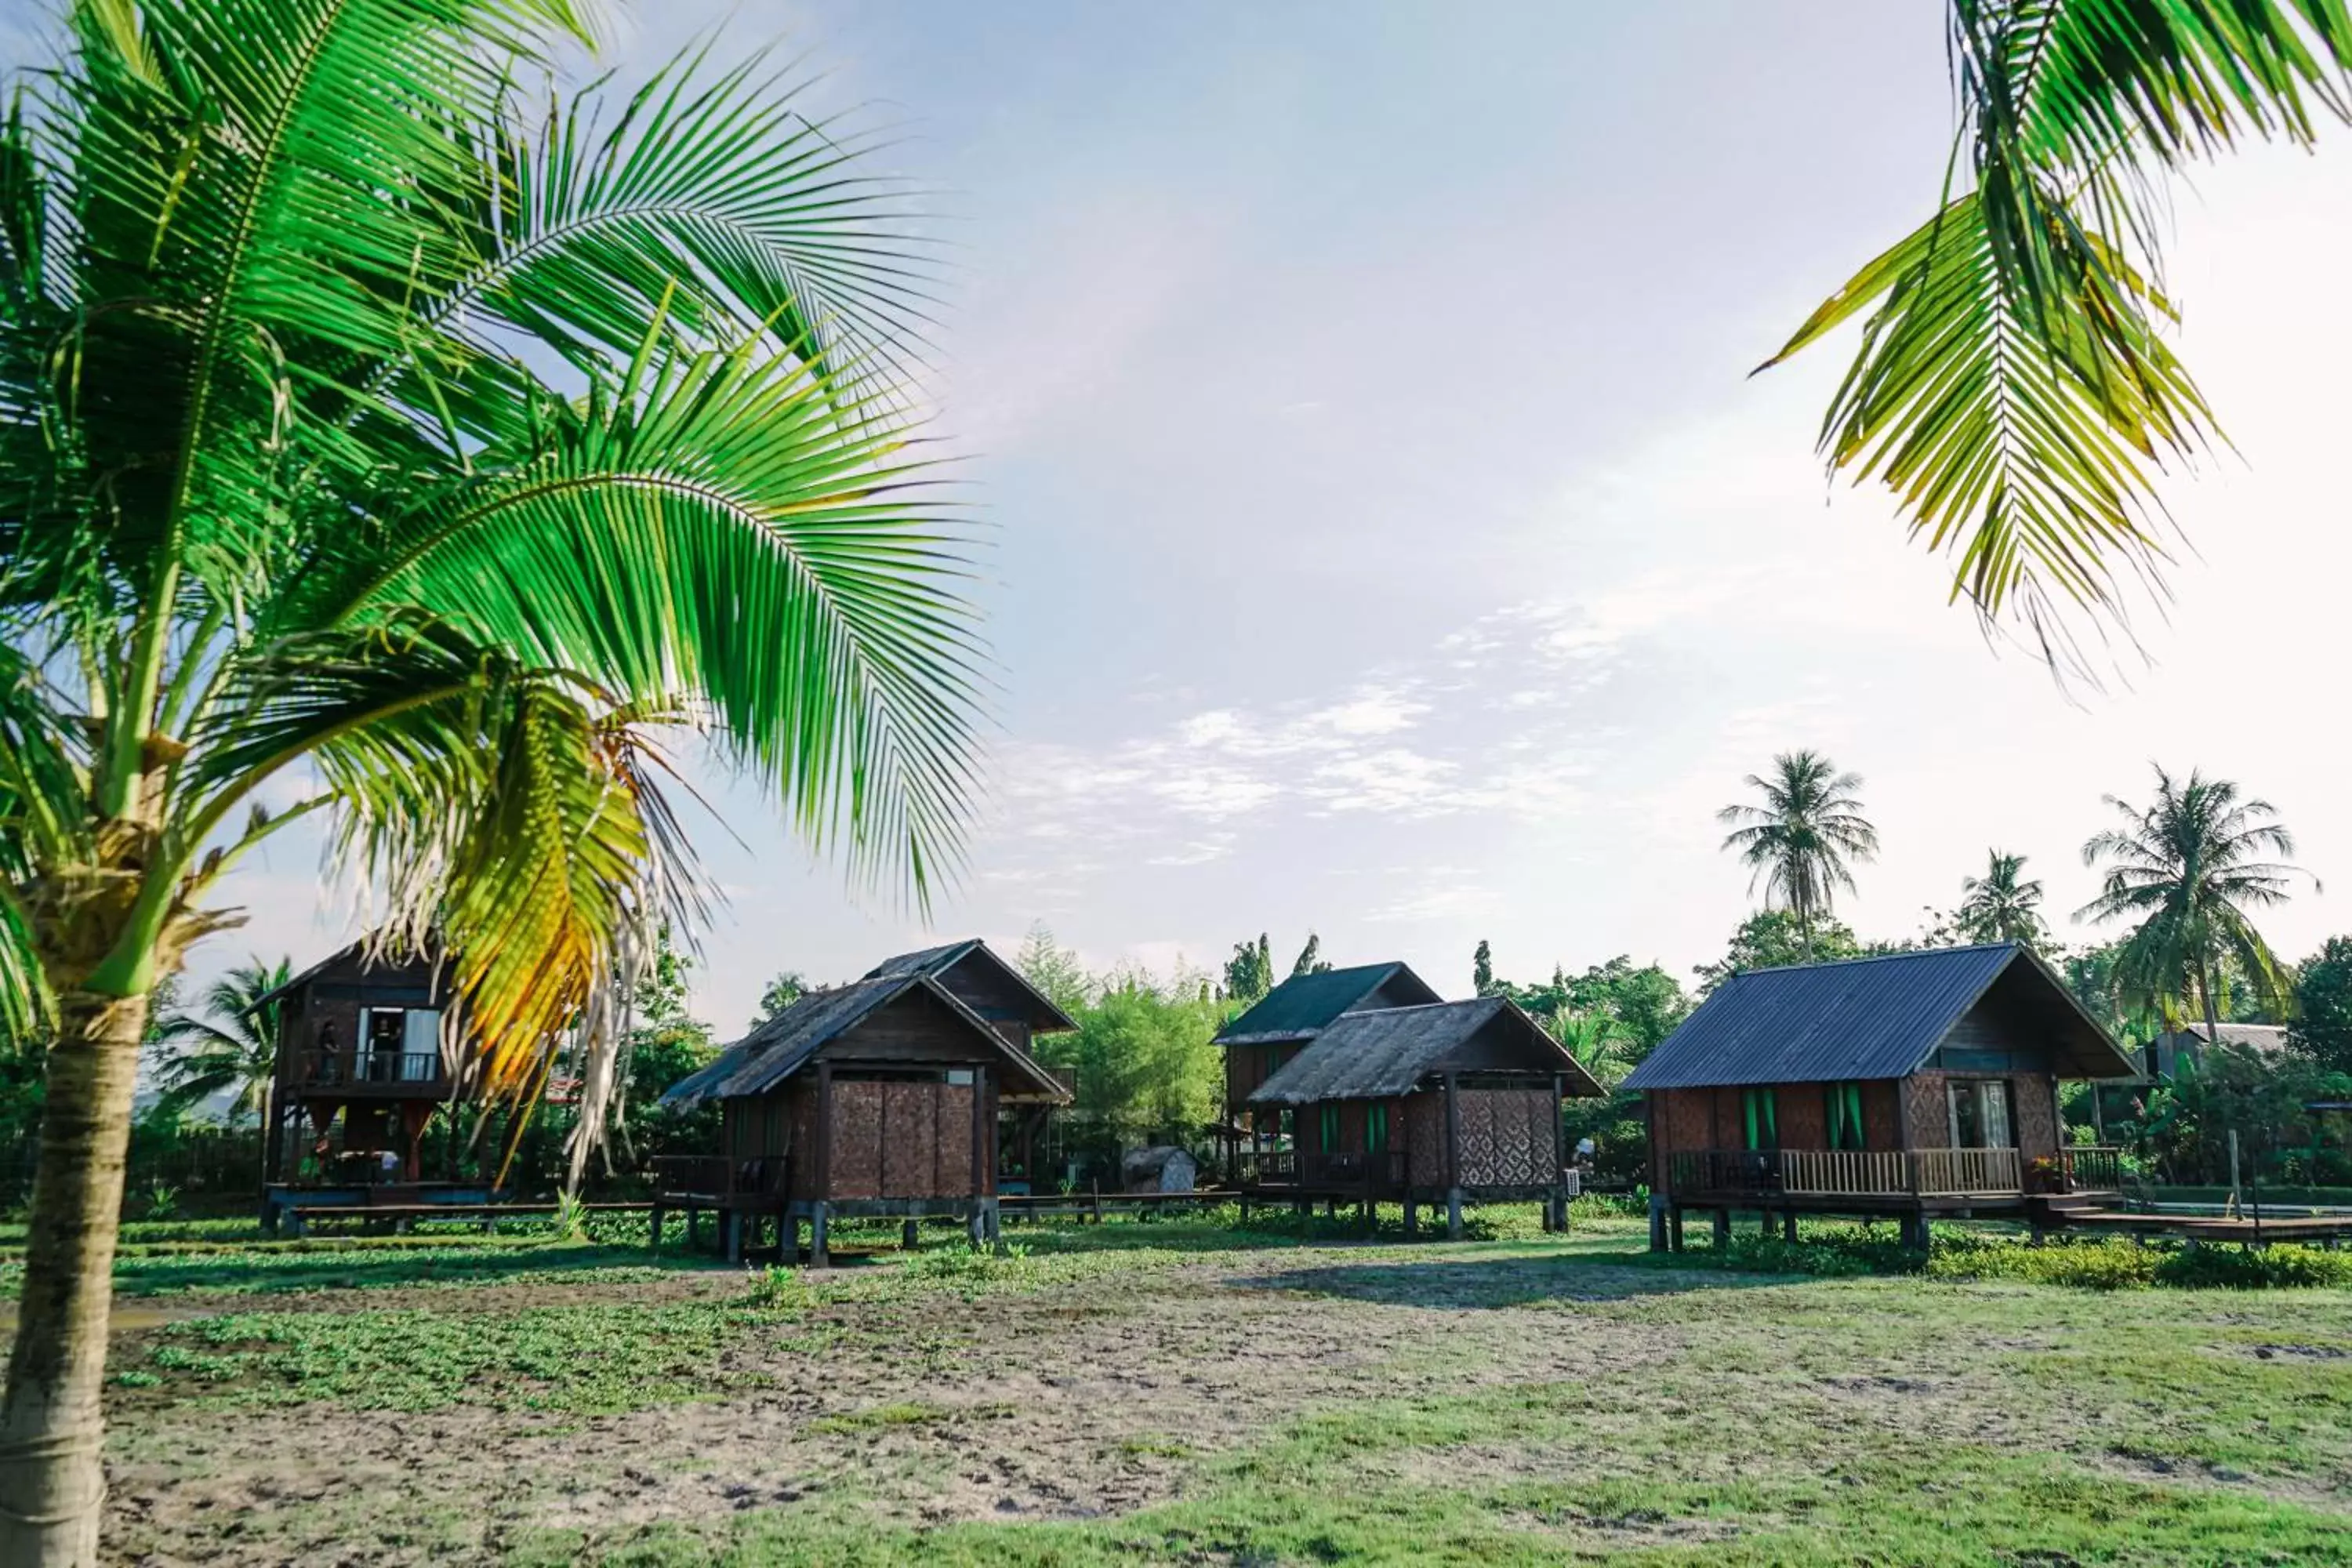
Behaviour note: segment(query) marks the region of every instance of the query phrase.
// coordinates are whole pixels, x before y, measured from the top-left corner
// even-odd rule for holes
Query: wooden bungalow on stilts
[[[1604,1093],[1589,1071],[1517,1005],[1502,997],[1347,1010],[1320,1026],[1246,1099],[1252,1112],[1285,1111],[1293,1131],[1291,1149],[1254,1153],[1244,1201],[1357,1204],[1367,1219],[1380,1202],[1402,1204],[1408,1235],[1416,1233],[1421,1206],[1444,1204],[1449,1238],[1460,1238],[1465,1202],[1536,1200],[1544,1203],[1546,1229],[1564,1228],[1570,1189],[1562,1141],[1563,1099]]]
[[[427,1181],[421,1139],[436,1110],[465,1092],[451,1067],[446,1037],[456,1006],[451,969],[439,952],[389,953],[364,941],[342,949],[255,1001],[253,1011],[275,1010],[278,1041],[270,1093],[263,1115],[262,1225],[274,1234],[289,1213],[303,1206],[411,1206],[426,1203],[481,1205],[494,1196],[484,1185]]]
[[[830,1223],[850,1217],[899,1217],[908,1241],[922,1218],[960,1218],[976,1244],[997,1237],[996,1176],[999,1106],[1004,1102],[1052,1103],[1066,1098],[1058,1080],[1028,1053],[1033,1033],[1073,1026],[978,941],[891,959],[855,984],[810,993],[668,1091],[661,1103],[677,1108],[715,1101],[722,1107],[721,1153],[657,1160],[653,1235],[658,1242],[667,1211],[685,1210],[690,1234],[701,1211],[717,1215],[730,1260],[762,1246],[761,1229],[773,1219],[780,1255],[797,1259],[803,1223],[808,1225],[812,1264],[830,1262]]]
[[[1291,976],[1222,1029],[1213,1042],[1223,1049],[1225,1084],[1223,1132],[1226,1184],[1238,1187],[1252,1185],[1270,1156],[1279,1166],[1297,1144],[1297,1115],[1287,1105],[1252,1106],[1250,1097],[1324,1029],[1350,1011],[1433,1004],[1443,999],[1402,962],[1392,962]]]
[[[1622,1087],[1643,1093],[1651,1151],[1651,1240],[1654,1249],[1679,1249],[1685,1210],[1710,1212],[1717,1238],[1727,1237],[1733,1212],[1753,1212],[1793,1238],[1801,1212],[1897,1218],[1909,1243],[1924,1247],[1934,1215],[2019,1215],[2042,1226],[2093,1205],[2120,1185],[2118,1150],[2068,1142],[2058,1095],[2062,1080],[2128,1077],[2135,1065],[2031,949],[2005,942],[1748,972],[1730,979],[1636,1068]]]

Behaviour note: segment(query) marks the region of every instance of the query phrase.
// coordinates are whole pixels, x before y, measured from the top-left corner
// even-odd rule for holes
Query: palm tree
[[[159,1060],[154,1080],[162,1091],[153,1113],[173,1119],[190,1106],[227,1092],[231,1120],[263,1115],[276,1070],[279,1035],[278,1007],[256,1005],[291,979],[291,960],[282,958],[274,966],[257,959],[229,970],[205,991],[205,1008],[209,1016],[175,1011],[154,1020],[154,1049]]]
[[[2014,942],[2030,947],[2046,942],[2049,934],[2039,911],[2044,891],[2039,879],[2020,879],[2025,857],[1989,849],[1986,875],[1963,879],[1964,898],[1954,916],[1959,933],[1974,942]]]
[[[2164,339],[2177,311],[2159,286],[2169,181],[2187,163],[2254,136],[2309,146],[2322,115],[2352,120],[2352,9],[2307,0],[1950,0],[1948,50],[1959,117],[1939,211],[1853,275],[1767,364],[1777,364],[1854,317],[1865,317],[1859,351],[1823,417],[1819,444],[1831,467],[1891,489],[1917,538],[1955,559],[1954,598],[1967,597],[1989,625],[2014,614],[2046,657],[2086,669],[2074,621],[2125,618],[2124,587],[2136,579],[2160,592],[2165,514],[2149,489],[2155,469],[2195,458],[2220,433],[2200,392]]]
[[[1854,794],[1863,782],[1856,773],[1837,772],[1829,758],[1805,749],[1776,755],[1770,776],[1750,774],[1743,781],[1763,796],[1763,806],[1738,803],[1722,808],[1717,820],[1737,826],[1722,843],[1756,871],[1749,887],[1763,882],[1769,906],[1783,907],[1797,920],[1801,941],[1809,959],[1813,953],[1812,922],[1832,910],[1835,889],[1854,890],[1851,862],[1874,858],[1879,845],[1874,826],[1860,814],[1865,809]]]
[[[2218,1038],[2218,989],[2226,968],[2235,967],[2267,1005],[2284,1010],[2293,1005],[2290,978],[2245,911],[2283,902],[2298,868],[2261,857],[2294,853],[2293,838],[2267,801],[2241,798],[2238,785],[2227,780],[2210,780],[2195,770],[2181,783],[2158,766],[2156,801],[2144,808],[2105,796],[2125,825],[2093,836],[2083,847],[2084,865],[2106,867],[2099,895],[2076,913],[2076,920],[2137,919],[2137,923],[2115,955],[2113,976],[2120,1005],[2168,1015],[2193,996],[2211,1038]]]
[[[545,1073],[562,1025],[608,1031],[626,961],[659,920],[694,915],[697,883],[664,796],[660,733],[695,729],[776,795],[794,826],[866,880],[917,898],[955,860],[971,770],[977,631],[956,585],[964,568],[908,444],[906,375],[924,300],[893,187],[864,173],[858,139],[804,118],[790,87],[756,61],[720,72],[689,55],[606,113],[601,86],[569,92],[555,63],[584,33],[570,0],[69,0],[59,62],[22,79],[0,126],[0,1009],[53,1039],[19,1313],[0,1411],[0,1562],[88,1563],[95,1554],[104,1334],[136,1062],[155,986],[236,914],[215,903],[222,874],[294,820],[313,819],[384,903],[389,942],[436,934],[455,965],[486,1090],[520,1100]]]

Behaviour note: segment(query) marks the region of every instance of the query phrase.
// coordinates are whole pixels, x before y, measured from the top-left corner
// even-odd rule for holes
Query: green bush
[[[2160,1252],[2121,1238],[2059,1238],[2035,1247],[2010,1238],[1958,1233],[1937,1236],[1925,1271],[1932,1278],[1960,1279],[2003,1279],[2102,1290],[2146,1287],[2156,1282]]]
[[[2352,1286],[2352,1256],[2300,1245],[2282,1244],[2261,1248],[2195,1246],[2165,1256],[2154,1271],[2157,1283],[2189,1288],[2257,1289]]]

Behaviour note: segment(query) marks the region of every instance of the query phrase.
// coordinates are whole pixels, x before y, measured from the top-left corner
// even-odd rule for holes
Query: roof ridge
[[[2026,952],[2025,944],[2013,941],[1915,948],[1889,952],[1857,954],[1847,958],[1806,961],[1762,966],[1735,971],[1729,978],[1736,979],[1751,975],[1850,966],[1903,959],[1916,959],[1967,952],[1981,952],[2000,949]]]

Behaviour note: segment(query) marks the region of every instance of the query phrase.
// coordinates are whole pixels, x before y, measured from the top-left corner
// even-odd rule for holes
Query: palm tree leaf
[[[964,570],[947,526],[907,499],[924,478],[895,422],[839,405],[832,384],[798,360],[748,341],[731,352],[656,355],[641,369],[643,386],[605,384],[582,405],[541,404],[510,468],[494,448],[476,458],[473,475],[425,495],[371,528],[349,529],[262,616],[284,626],[364,625],[416,605],[459,606],[471,635],[582,674],[635,701],[660,701],[683,693],[707,704],[744,761],[785,788],[794,826],[870,875],[905,872],[921,898],[933,873],[953,864],[969,790],[978,655],[970,609],[952,589]]]

